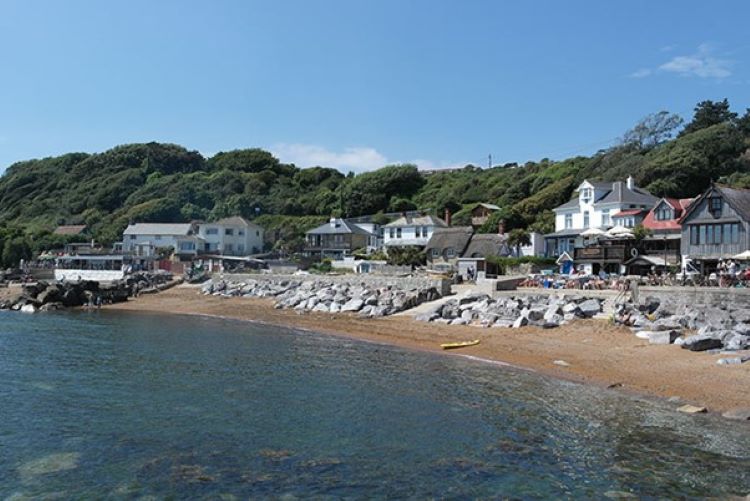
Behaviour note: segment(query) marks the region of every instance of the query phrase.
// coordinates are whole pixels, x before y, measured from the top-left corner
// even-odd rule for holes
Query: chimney
[[[451,212],[449,208],[445,208],[444,215],[444,219],[446,224],[450,227],[451,225]]]
[[[504,235],[505,233],[505,221],[506,220],[502,219],[498,222],[498,234],[500,235]]]
[[[337,220],[335,217],[331,217],[329,221],[330,226],[334,228],[337,226]]]
[[[634,180],[632,176],[628,176],[626,183],[627,188],[631,190],[634,188]]]

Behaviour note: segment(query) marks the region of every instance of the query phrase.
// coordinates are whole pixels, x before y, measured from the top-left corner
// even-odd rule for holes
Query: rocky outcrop
[[[21,292],[0,302],[0,309],[10,309],[25,312],[49,311],[95,303],[97,298],[103,303],[126,301],[130,290],[127,285],[123,283],[103,284],[93,281],[54,283],[40,281],[35,283],[24,285]]]
[[[281,280],[275,279],[265,280],[260,278],[256,280],[248,280],[237,282],[222,280],[208,283],[202,287],[203,293],[222,296],[267,297],[274,298],[276,309],[294,309],[298,311],[310,311],[326,313],[356,313],[364,317],[379,317],[389,315],[412,308],[422,303],[440,298],[440,293],[434,288],[413,288],[401,287],[396,283],[383,287],[375,287],[353,280],[349,283],[333,282],[315,278],[295,280]]]

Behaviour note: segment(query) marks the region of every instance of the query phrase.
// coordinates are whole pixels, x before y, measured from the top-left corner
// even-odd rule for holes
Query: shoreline
[[[103,307],[111,310],[193,315],[222,319],[246,321],[326,334],[380,344],[437,353],[534,372],[551,377],[623,392],[631,395],[667,399],[679,397],[676,407],[686,403],[707,407],[712,414],[739,408],[750,408],[750,393],[746,390],[750,378],[750,363],[734,366],[718,366],[715,361],[722,356],[684,350],[672,345],[649,345],[647,341],[636,338],[629,329],[597,320],[582,320],[550,330],[534,327],[515,329],[435,325],[416,321],[410,316],[393,316],[376,319],[362,319],[354,315],[322,313],[299,313],[293,310],[274,310],[272,299],[211,296],[202,295],[198,288],[187,286],[180,286],[158,293]],[[481,344],[452,352],[442,350],[439,344],[464,340],[481,339]],[[568,366],[554,364],[562,359]]]

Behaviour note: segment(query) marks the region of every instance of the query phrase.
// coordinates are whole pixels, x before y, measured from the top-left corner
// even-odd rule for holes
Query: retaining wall
[[[280,274],[235,274],[225,273],[223,274],[214,274],[213,279],[224,279],[233,281],[256,280],[287,280],[310,281],[319,280],[339,284],[343,283],[356,284],[364,284],[370,287],[377,288],[389,286],[396,286],[403,289],[435,288],[443,295],[449,295],[451,291],[451,282],[447,279],[438,279],[423,277],[407,277],[381,276],[369,274],[347,275],[302,275]]]
[[[102,270],[89,270],[67,269],[56,269],[54,273],[55,280],[60,281],[72,281],[85,280],[101,282],[105,282],[119,280],[123,279],[124,275],[124,271]]]

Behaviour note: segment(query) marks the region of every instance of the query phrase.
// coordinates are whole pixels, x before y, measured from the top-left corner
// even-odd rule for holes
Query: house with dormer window
[[[713,184],[693,202],[682,217],[681,240],[681,250],[683,257],[691,259],[705,273],[713,271],[720,259],[726,259],[750,249],[750,189],[736,189]]]
[[[404,215],[403,216],[384,226],[384,244],[386,248],[415,246],[424,248],[427,244],[437,228],[445,228],[449,226],[446,222],[439,218],[431,215],[412,216]]]
[[[647,191],[635,185],[633,178],[629,176],[626,181],[602,182],[585,180],[576,188],[577,196],[553,210],[555,214],[555,232],[545,235],[546,256],[555,257],[565,252],[572,255],[575,248],[583,245],[582,233],[591,228],[597,228],[604,231],[615,225],[615,219],[625,211],[646,211],[652,208],[657,199]]]

